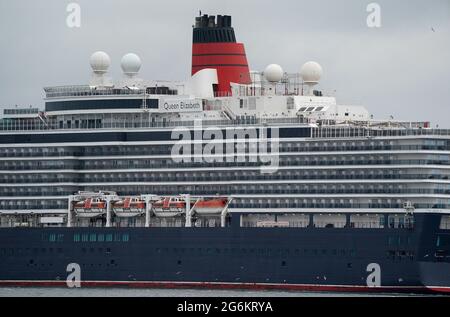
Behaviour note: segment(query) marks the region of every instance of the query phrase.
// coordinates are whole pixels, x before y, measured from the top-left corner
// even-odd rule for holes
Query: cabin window
[[[442,235],[441,235],[437,237],[436,244],[437,247],[442,247],[446,248],[450,247],[450,236]]]
[[[412,215],[400,214],[393,214],[388,216],[388,224],[389,228],[409,228],[409,229],[413,228],[414,222],[414,218]]]
[[[354,214],[350,216],[350,227],[355,228],[384,228],[384,215],[380,214]]]
[[[247,214],[241,216],[241,227],[267,228],[272,228],[276,227],[281,228],[304,228],[309,226],[309,215],[305,214],[285,213],[287,214]]]
[[[442,215],[441,218],[439,229],[446,230],[450,230],[450,215]]]
[[[313,221],[314,227],[319,228],[344,228],[346,224],[346,215],[344,214],[317,214],[313,216]]]

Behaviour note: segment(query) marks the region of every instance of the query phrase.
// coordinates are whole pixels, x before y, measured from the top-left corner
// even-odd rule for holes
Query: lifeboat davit
[[[134,217],[143,214],[145,211],[145,201],[137,197],[126,197],[126,198],[113,203],[112,208],[113,212],[119,217]]]
[[[172,217],[184,213],[186,210],[186,203],[184,199],[180,197],[166,197],[162,199],[153,203],[152,208],[153,206],[153,211],[157,216],[164,217]]]
[[[214,214],[221,213],[222,211],[226,206],[228,202],[228,198],[216,198],[218,199],[201,200],[196,203],[194,207],[194,211],[199,214]]]
[[[106,202],[103,200],[99,198],[87,198],[86,200],[77,202],[74,206],[74,210],[77,214],[77,216],[81,217],[90,218],[99,216],[105,213],[106,213]]]

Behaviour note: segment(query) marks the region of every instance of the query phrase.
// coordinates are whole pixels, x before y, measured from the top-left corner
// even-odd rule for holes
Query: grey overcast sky
[[[324,67],[324,75],[320,87],[325,91],[335,91],[339,104],[364,104],[376,118],[388,118],[391,114],[395,119],[414,120],[430,120],[433,125],[450,128],[450,0],[368,0],[307,0],[167,0],[161,1],[145,0],[0,0],[0,107],[37,105],[43,108],[43,87],[54,85],[87,84],[90,77],[89,56],[96,50],[105,50],[112,59],[110,74],[115,80],[121,77],[120,58],[129,51],[137,53],[143,62],[140,78],[151,79],[184,80],[190,76],[191,57],[192,25],[199,11],[213,15],[222,14],[232,15],[238,41],[245,44],[250,65],[253,70],[263,70],[269,63],[278,63],[288,72],[298,72],[304,61],[315,60]],[[366,22],[367,16],[366,7],[371,1],[381,5],[381,28],[368,28]],[[81,28],[68,28],[66,7],[71,1],[81,5]]]

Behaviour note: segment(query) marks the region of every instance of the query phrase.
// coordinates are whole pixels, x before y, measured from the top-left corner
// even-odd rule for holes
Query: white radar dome
[[[105,52],[99,51],[93,54],[90,58],[90,64],[94,72],[99,73],[106,73],[111,63],[110,57]]]
[[[121,67],[124,73],[128,75],[133,75],[138,73],[142,65],[141,60],[137,54],[132,53],[131,53],[124,55],[121,61]]]
[[[300,73],[305,83],[318,83],[323,73],[322,67],[317,62],[311,61],[306,63],[301,67]]]
[[[265,77],[267,81],[275,83],[275,82],[279,82],[282,79],[283,75],[283,70],[281,66],[276,64],[272,64],[268,66],[267,66],[264,72],[264,77]]]

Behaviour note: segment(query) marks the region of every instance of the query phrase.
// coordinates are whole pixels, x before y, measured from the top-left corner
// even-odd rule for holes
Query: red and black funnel
[[[219,84],[215,88],[215,92],[219,95],[225,95],[231,93],[230,83],[249,84],[251,83],[249,68],[243,43],[236,43],[236,39],[234,30],[231,25],[231,16],[217,16],[217,22],[215,16],[204,15],[196,18],[193,35],[192,70],[192,75],[203,69],[210,68],[217,70]]]

